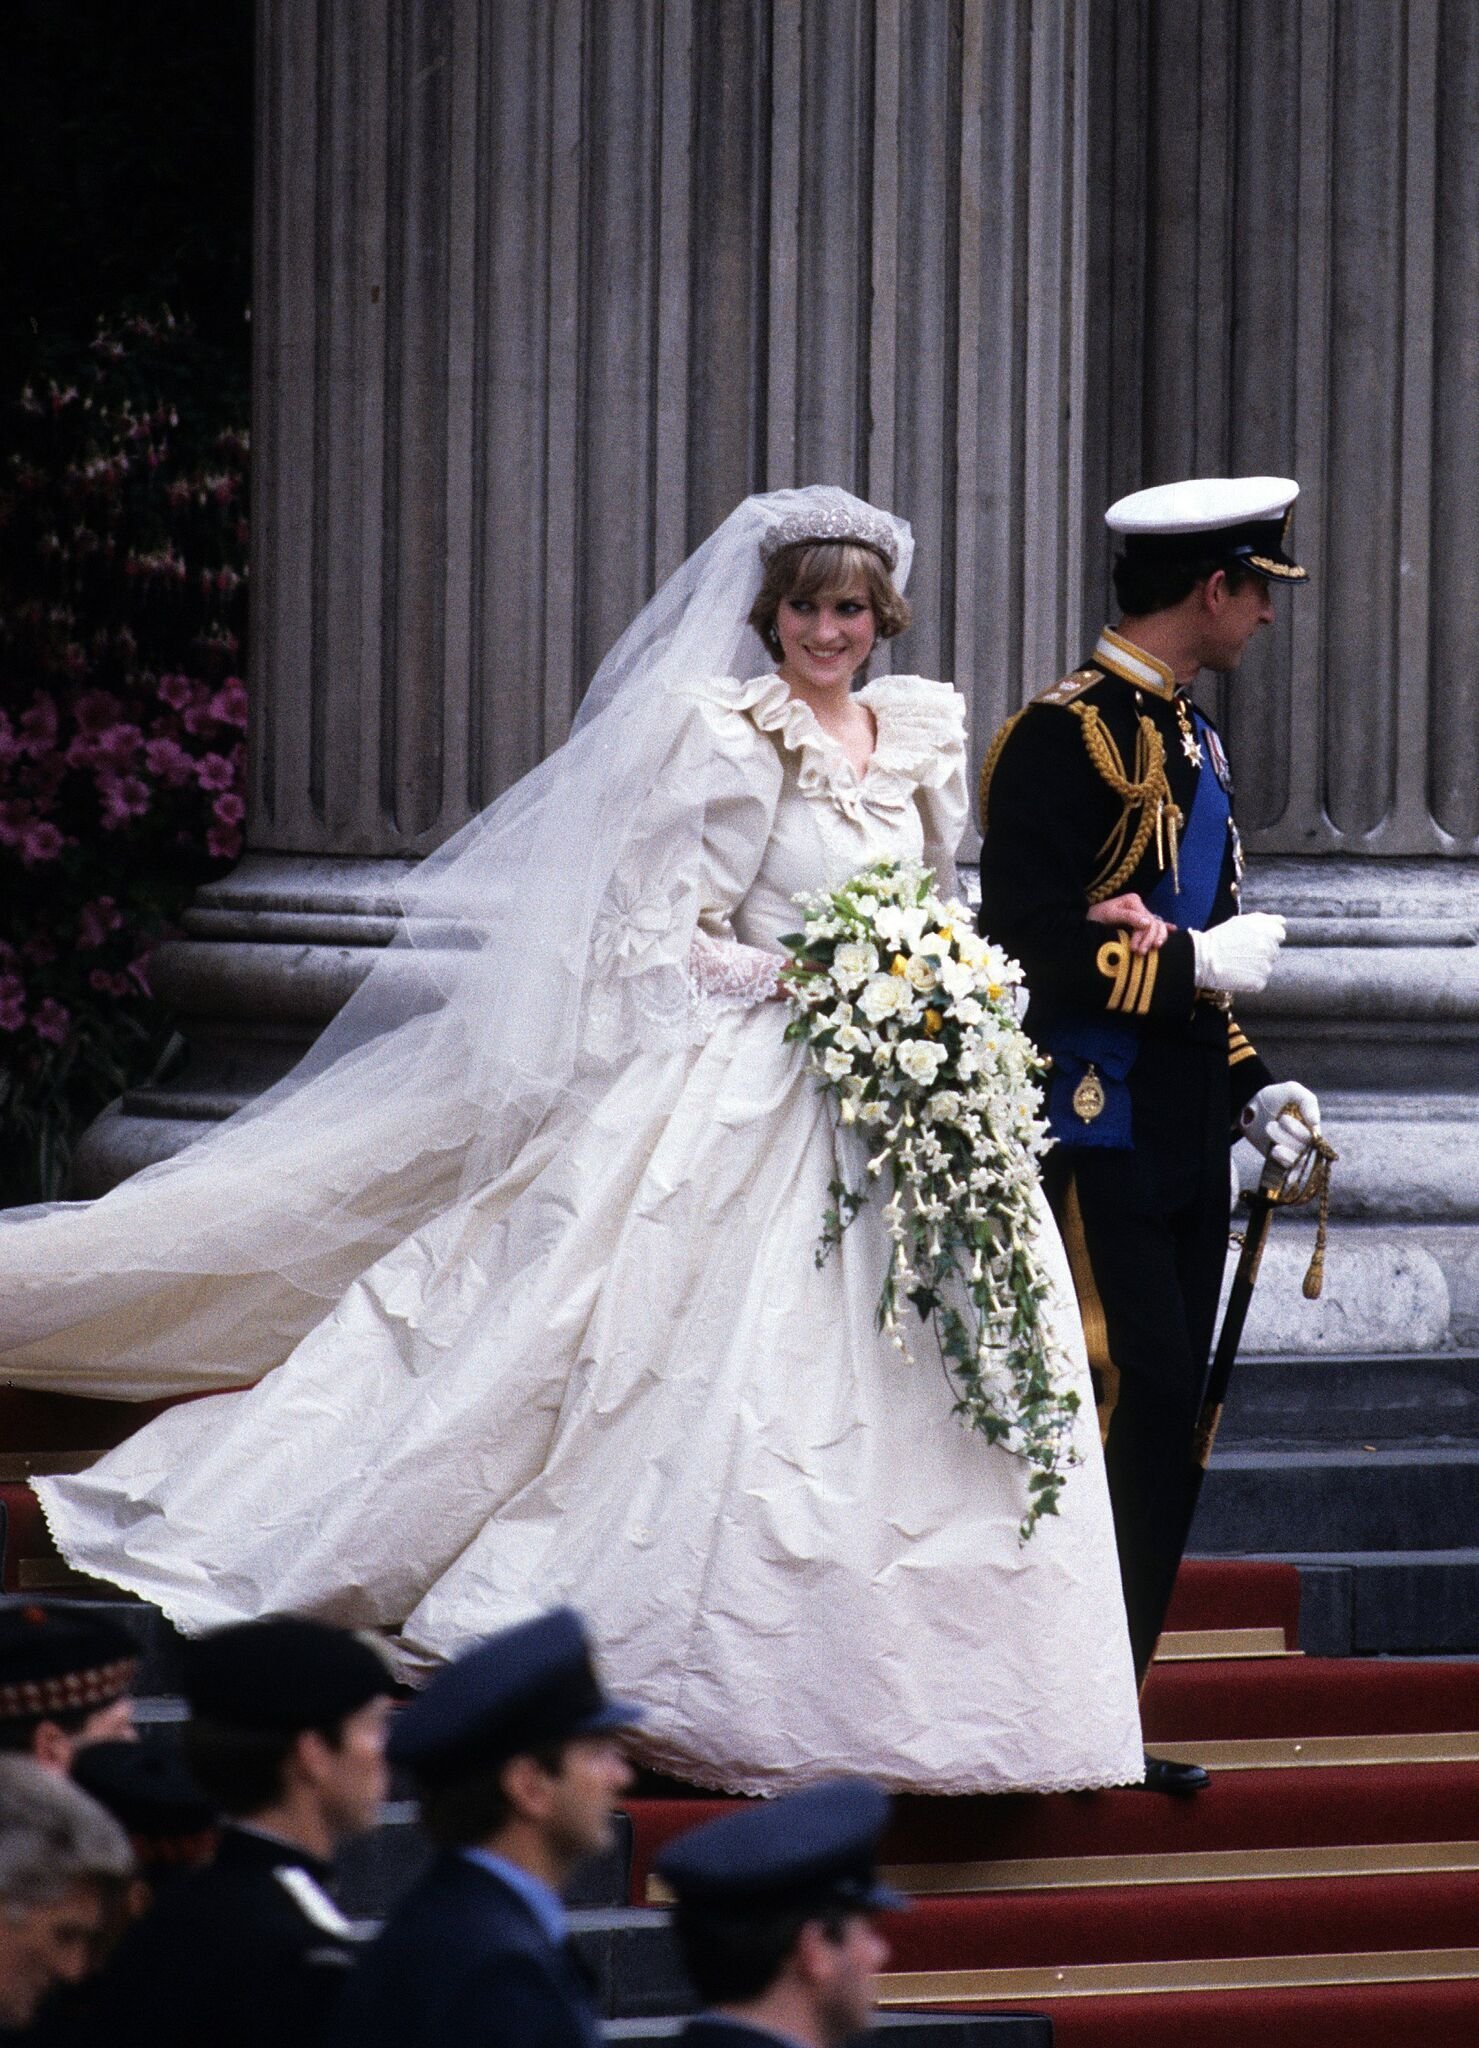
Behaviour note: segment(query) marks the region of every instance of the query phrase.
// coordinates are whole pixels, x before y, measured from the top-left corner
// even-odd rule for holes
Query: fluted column
[[[157,956],[158,979],[185,1016],[192,1059],[167,1088],[141,1091],[89,1141],[80,1180],[92,1188],[173,1145],[283,1069],[353,987],[392,928],[396,876],[559,744],[600,655],[664,576],[749,490],[839,481],[909,516],[918,532],[914,629],[879,660],[956,678],[972,698],[978,748],[1025,686],[1041,687],[1077,649],[1082,572],[1081,437],[1085,320],[1088,0],[259,0],[251,776],[247,858],[188,914],[189,938]]]

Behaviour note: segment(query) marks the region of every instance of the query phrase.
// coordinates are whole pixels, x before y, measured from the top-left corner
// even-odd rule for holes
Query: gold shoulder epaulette
[[[1038,694],[1033,702],[1062,706],[1070,703],[1095,683],[1102,680],[1102,671],[1092,666],[1086,666],[1070,673]]]

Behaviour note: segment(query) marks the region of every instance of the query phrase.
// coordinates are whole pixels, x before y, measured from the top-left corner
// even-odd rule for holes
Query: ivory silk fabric
[[[611,1687],[646,1706],[641,1758],[710,1787],[765,1793],[840,1771],[868,1771],[892,1788],[952,1793],[1133,1783],[1142,1775],[1140,1730],[1092,1399],[1067,1266],[1046,1208],[1041,1219],[1060,1336],[1083,1397],[1080,1455],[1057,1516],[1022,1544],[1023,1468],[951,1419],[951,1393],[922,1331],[912,1368],[874,1328],[887,1239],[871,1206],[820,1270],[813,1257],[830,1181],[861,1174],[863,1138],[838,1128],[769,994],[779,935],[797,926],[793,898],[887,854],[929,859],[948,883],[965,814],[962,704],[949,686],[904,676],[866,685],[878,746],[862,778],[778,677],[697,685],[674,702],[731,770],[707,818],[691,1045],[641,1053],[558,1107],[495,1179],[439,1200],[436,1140],[418,1159],[382,1093],[358,1106],[355,1143],[404,1149],[415,1199],[384,1174],[357,1197],[365,1228],[332,1304],[257,1273],[163,1275],[157,1243],[142,1277],[129,1261],[131,1236],[216,1228],[231,1188],[175,1178],[59,1214],[51,1243],[76,1240],[67,1324],[0,1355],[0,1375],[119,1393],[130,1355],[146,1387],[239,1386],[171,1409],[85,1474],[37,1486],[60,1547],[72,1563],[153,1600],[187,1632],[281,1608],[390,1632],[400,1667],[414,1677],[484,1634],[561,1600],[588,1616]],[[614,965],[660,936],[661,906],[637,880],[603,938]],[[322,1173],[341,1199],[345,1171],[303,1160],[295,1200],[309,1201]]]

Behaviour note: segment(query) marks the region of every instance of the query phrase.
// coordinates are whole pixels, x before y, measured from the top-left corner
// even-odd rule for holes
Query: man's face
[[[102,1899],[97,1885],[79,1881],[55,1904],[12,1908],[0,1902],[0,2024],[18,2028],[31,2025],[45,1997],[57,1984],[81,1982],[93,1965],[95,1942],[102,1926]]]
[[[385,1745],[391,1708],[389,1698],[375,1698],[341,1722],[337,1747],[316,1736],[304,1737],[305,1745],[311,1745],[313,1778],[328,1828],[335,1839],[342,1842],[372,1829],[388,1790],[388,1769],[385,1759]]]
[[[551,1780],[551,1793],[544,1822],[552,1849],[570,1867],[610,1848],[614,1839],[612,1818],[617,1802],[632,1784],[632,1775],[619,1737],[602,1734],[574,1738],[564,1745],[560,1770]]]
[[[817,1955],[814,1983],[819,2030],[827,2041],[839,2044],[866,2030],[869,2025],[875,2002],[874,1978],[887,1964],[890,1953],[888,1942],[873,1919],[861,1913],[847,1918],[840,1941],[827,1940]]]
[[[1237,669],[1247,643],[1259,628],[1271,624],[1274,616],[1269,584],[1265,578],[1250,573],[1234,592],[1224,572],[1218,570],[1203,587],[1202,625],[1203,629],[1202,666],[1223,672]]]

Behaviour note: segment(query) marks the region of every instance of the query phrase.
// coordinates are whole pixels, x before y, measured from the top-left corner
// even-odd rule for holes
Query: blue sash
[[[1058,1143],[1073,1148],[1132,1149],[1133,1139],[1128,1077],[1140,1047],[1138,1026],[1109,1016],[1062,1013],[1036,1033],[1053,1064],[1047,1102],[1047,1122]],[[1199,773],[1189,818],[1178,847],[1178,874],[1167,867],[1145,900],[1152,912],[1184,930],[1205,929],[1215,904],[1227,843],[1231,811],[1228,793],[1211,765],[1206,719],[1193,706],[1190,714],[1207,763]],[[1073,1095],[1092,1064],[1103,1092],[1103,1109],[1087,1122],[1073,1108]]]

